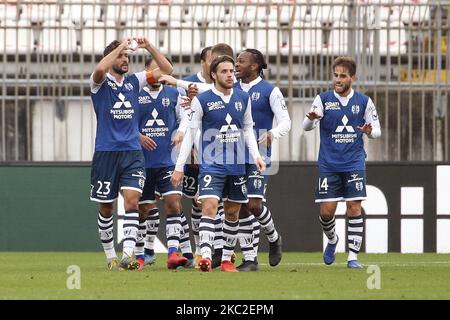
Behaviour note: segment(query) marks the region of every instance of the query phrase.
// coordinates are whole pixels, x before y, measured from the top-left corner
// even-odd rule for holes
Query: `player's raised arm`
[[[123,50],[128,49],[133,50],[129,47],[130,43],[130,38],[126,38],[121,41],[119,46],[118,46],[110,52],[106,54],[96,66],[92,75],[92,79],[94,83],[98,84],[102,82],[106,76],[107,71],[112,68],[116,60],[122,52]],[[104,52],[105,53],[107,52],[108,46]]]
[[[148,39],[144,37],[138,37],[134,38],[138,44],[138,48],[144,48],[150,53],[157,64],[158,64],[159,68],[159,72],[162,74],[170,74],[173,72],[173,68],[169,61],[166,58]]]

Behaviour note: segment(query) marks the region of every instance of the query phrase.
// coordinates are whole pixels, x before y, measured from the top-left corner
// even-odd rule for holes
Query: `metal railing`
[[[382,127],[382,137],[367,144],[369,160],[398,161],[410,160],[427,161],[448,161],[450,157],[449,127],[450,63],[450,1],[364,0],[280,1],[195,0],[165,1],[72,1],[54,0],[50,1],[5,1],[0,4],[0,161],[87,161],[91,159],[95,134],[95,118],[90,101],[88,79],[105,46],[113,40],[128,36],[146,36],[174,61],[174,75],[179,77],[199,71],[199,52],[204,46],[222,42],[230,44],[237,53],[245,48],[257,48],[265,54],[269,65],[265,78],[279,86],[285,95],[291,115],[293,127],[289,137],[279,141],[279,159],[293,161],[316,160],[318,148],[318,134],[302,132],[301,123],[315,95],[331,86],[332,60],[339,55],[353,55],[358,64],[356,88],[372,97],[378,110]],[[144,53],[137,53],[130,58],[131,72],[143,69]]]

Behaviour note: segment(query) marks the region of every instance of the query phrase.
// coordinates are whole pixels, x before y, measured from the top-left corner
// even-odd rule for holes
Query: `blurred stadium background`
[[[279,221],[282,234],[286,234],[286,249],[316,251],[321,249],[320,228],[316,220],[318,210],[313,203],[314,174],[318,150],[318,131],[306,134],[301,128],[301,123],[316,94],[330,87],[332,62],[337,55],[352,55],[358,64],[356,89],[372,97],[378,110],[382,127],[382,137],[367,144],[369,167],[369,183],[374,182],[382,192],[384,198],[371,197],[375,216],[372,229],[366,228],[369,252],[399,251],[404,252],[450,252],[450,165],[449,117],[450,85],[450,2],[425,0],[319,0],[315,1],[219,0],[112,0],[3,1],[0,5],[0,197],[3,208],[0,213],[0,250],[99,250],[95,221],[96,206],[89,202],[89,162],[92,156],[95,136],[95,116],[90,102],[88,79],[95,65],[101,58],[104,47],[113,40],[128,36],[145,36],[174,61],[174,76],[181,77],[200,71],[199,54],[203,47],[221,42],[229,43],[237,53],[246,48],[257,48],[265,54],[269,66],[265,77],[279,86],[285,95],[292,121],[292,129],[288,137],[277,142],[282,177],[275,176],[269,190],[272,211]],[[145,55],[139,52],[130,57],[130,72],[142,70]],[[19,228],[38,240],[33,243],[23,243],[13,229]],[[60,227],[46,234],[48,225],[43,219]],[[69,244],[60,241],[61,237],[76,239]],[[26,223],[19,218],[25,211],[28,219]],[[416,242],[412,247],[406,244],[412,239]],[[400,232],[410,235],[404,239]],[[381,234],[383,238],[381,242],[376,237]]]

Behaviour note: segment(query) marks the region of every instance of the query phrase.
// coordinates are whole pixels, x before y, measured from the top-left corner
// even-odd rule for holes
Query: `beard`
[[[129,70],[124,71],[124,69],[123,71],[121,67],[113,66],[112,68],[114,72],[117,72],[115,73],[122,75],[124,74]],[[128,69],[128,67],[126,68]]]
[[[340,87],[336,87],[336,86],[335,84],[334,88],[337,93],[342,93],[346,92],[350,89],[350,85],[348,84],[344,84]]]

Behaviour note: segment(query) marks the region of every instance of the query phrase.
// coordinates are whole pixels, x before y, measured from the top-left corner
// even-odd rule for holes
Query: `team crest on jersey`
[[[238,112],[242,111],[242,102],[238,101],[236,102],[235,103],[235,108]]]
[[[253,92],[251,96],[252,101],[257,101],[260,97],[260,92]]]
[[[360,106],[358,105],[352,105],[351,109],[353,114],[358,114],[360,110]]]
[[[125,83],[124,86],[128,91],[132,91],[133,89],[133,85],[130,83]]]
[[[166,97],[165,97],[163,98],[162,99],[162,103],[163,107],[167,107],[166,108],[170,105],[170,99]]]

